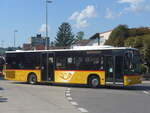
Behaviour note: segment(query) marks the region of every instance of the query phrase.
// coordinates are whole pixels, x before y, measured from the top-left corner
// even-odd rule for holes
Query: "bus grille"
[[[6,71],[6,78],[9,78],[14,79],[15,77],[15,71]]]

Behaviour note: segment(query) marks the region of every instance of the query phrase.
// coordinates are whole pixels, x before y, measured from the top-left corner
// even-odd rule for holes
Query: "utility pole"
[[[2,49],[4,45],[4,41],[2,40],[1,40],[1,47]]]
[[[16,30],[14,30],[14,49],[16,46],[16,32],[19,32]]]
[[[49,46],[48,43],[48,3],[52,3],[52,1],[46,0],[46,35],[45,39],[46,37],[45,49],[47,50]]]

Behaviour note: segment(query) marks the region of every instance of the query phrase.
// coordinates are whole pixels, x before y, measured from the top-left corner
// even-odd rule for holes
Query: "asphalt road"
[[[150,81],[149,83],[136,86],[129,87],[125,88],[115,87],[107,88],[109,87],[95,89],[87,88],[71,88],[70,91],[70,96],[71,100],[68,101],[74,101],[72,102],[76,103],[76,109],[81,109],[82,112],[97,113],[150,113]]]
[[[81,113],[73,106],[72,106],[66,98],[65,95],[65,91],[67,88],[68,87],[63,87],[44,85],[31,85],[13,82],[10,81],[0,80],[0,113]]]
[[[150,113],[150,82],[141,85],[124,88],[116,87],[111,87],[99,88],[95,89],[83,87],[76,86],[72,87],[65,86],[36,85],[31,85],[20,83],[18,83],[10,81],[0,80],[0,113],[79,113],[83,112],[94,113]]]

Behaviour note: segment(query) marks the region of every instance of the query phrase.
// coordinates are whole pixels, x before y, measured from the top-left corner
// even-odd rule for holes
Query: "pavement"
[[[80,113],[75,107],[71,105],[67,99],[66,100],[65,93],[66,87],[62,87],[45,85],[32,85],[20,83],[9,81],[4,80],[0,80],[0,113]]]
[[[89,113],[150,113],[150,82],[147,81],[142,84],[128,87],[108,87],[92,89],[93,88],[84,88],[80,87],[76,88],[71,88],[70,91],[70,97],[75,104],[76,102],[76,105],[74,105],[77,109],[82,108],[83,111],[85,112],[85,111]]]
[[[150,81],[143,81],[143,83],[139,85],[137,85],[126,87],[113,87],[93,88],[89,88],[82,86],[53,86],[55,85],[51,86],[49,84],[32,85],[12,81],[0,80],[0,113],[88,113],[142,113],[150,113]]]

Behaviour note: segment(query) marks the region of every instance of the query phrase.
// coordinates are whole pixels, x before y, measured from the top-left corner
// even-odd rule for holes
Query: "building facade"
[[[48,37],[46,38],[47,37],[42,37],[41,34],[37,34],[36,36],[30,38],[30,42],[28,43],[23,44],[23,50],[41,50],[45,49],[46,46],[50,47],[49,46],[49,38]]]
[[[32,46],[46,46],[46,42],[49,46],[49,38],[43,37],[42,38],[41,34],[37,34],[37,36],[33,37],[32,36],[30,42]]]
[[[105,44],[106,40],[108,40],[109,37],[112,31],[113,30],[109,30],[109,31],[98,33],[94,34],[91,38],[90,36],[90,42],[86,45],[91,46],[98,46],[99,45],[100,46]]]

